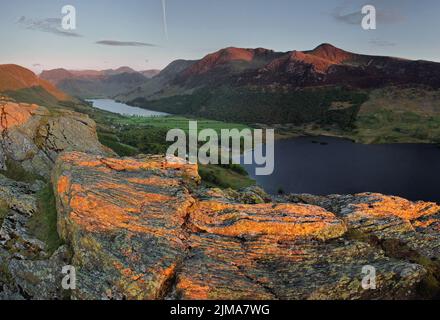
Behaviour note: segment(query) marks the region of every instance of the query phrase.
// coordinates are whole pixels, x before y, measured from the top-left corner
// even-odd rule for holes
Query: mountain
[[[71,78],[60,81],[57,86],[63,90],[74,96],[82,98],[110,98],[117,94],[137,87],[149,80],[139,73],[121,73],[113,75],[96,78]]]
[[[73,96],[84,98],[100,97],[109,98],[121,92],[126,92],[143,84],[148,81],[148,77],[144,76],[141,72],[138,72],[128,67],[121,67],[117,69],[99,70],[72,70],[60,69],[46,70],[41,73],[40,77],[50,82],[59,88]],[[152,70],[150,74],[155,74]]]
[[[60,101],[66,101],[71,99],[68,95],[57,88],[49,82],[40,78],[30,70],[14,64],[8,64],[4,65],[0,65],[0,92],[9,96],[21,102],[49,104],[54,104]]]
[[[171,63],[164,69],[158,74],[151,79],[140,86],[126,92],[122,92],[118,95],[115,96],[116,99],[125,101],[129,101],[136,98],[141,97],[145,97],[147,96],[152,98],[156,95],[161,96],[161,93],[166,89],[170,90],[171,84],[177,75],[193,65],[197,61],[185,60],[176,60]],[[180,90],[181,93],[185,90]]]
[[[325,85],[343,85],[358,88],[380,87],[389,84],[414,84],[431,86],[436,88],[440,87],[440,63],[424,61],[414,61],[397,58],[357,54],[345,51],[328,44],[323,44],[310,51],[291,51],[283,53],[261,48],[255,49],[227,48],[208,55],[198,61],[194,61],[180,69],[169,72],[170,67],[179,62],[174,62],[157,76],[152,79],[156,82],[161,82],[156,92],[151,92],[147,90],[140,96],[147,98],[168,86],[176,86],[186,90],[198,87],[230,85],[234,87],[252,85],[277,87],[286,86],[293,88],[315,87]],[[163,82],[161,75],[167,73],[167,81]]]
[[[145,76],[145,77],[150,79],[159,74],[161,70],[155,69],[150,69],[152,70],[148,70],[140,71],[141,74]]]
[[[133,73],[139,73],[132,68],[125,66],[114,70],[113,69],[103,70],[102,73],[107,76],[116,75],[126,73],[130,74]]]
[[[328,44],[322,44],[312,50],[302,51],[276,52],[265,48],[247,49],[230,47],[211,53],[199,60],[186,62],[175,61],[147,83],[135,89],[116,96],[117,99],[138,106],[172,113],[193,115],[222,120],[258,123],[300,123],[322,121],[333,123],[336,118],[338,123],[344,126],[351,123],[358,113],[360,105],[366,100],[365,94],[371,90],[391,86],[423,86],[434,89],[440,88],[440,63],[419,60],[415,61],[391,57],[366,55],[349,52]],[[331,107],[333,102],[350,108]]]
[[[81,80],[89,79],[103,79],[110,76],[126,73],[131,74],[138,74],[138,72],[129,67],[121,67],[117,69],[97,70],[67,70],[62,68],[49,70],[45,70],[40,74],[40,78],[44,79],[50,82],[55,85],[57,85],[64,80],[71,79],[83,79]]]

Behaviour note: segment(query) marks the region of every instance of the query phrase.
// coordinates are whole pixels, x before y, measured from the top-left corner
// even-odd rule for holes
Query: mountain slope
[[[139,97],[148,99],[152,98],[156,99],[160,91],[165,97],[170,95],[165,89],[170,88],[179,93],[202,87],[216,87],[228,85],[233,87],[252,86],[279,88],[286,87],[292,89],[329,85],[348,86],[356,88],[378,88],[387,85],[405,85],[410,84],[425,85],[436,88],[440,88],[440,63],[424,61],[414,61],[390,57],[373,56],[351,53],[335,47],[329,44],[323,44],[310,51],[291,51],[283,53],[261,48],[255,49],[227,48],[208,55],[183,69],[174,71],[170,76],[168,72],[166,82],[161,76],[166,69],[156,76],[144,91],[138,91]],[[129,92],[125,98],[122,94],[118,98],[127,101],[133,99],[133,93]]]
[[[5,93],[12,96],[16,93],[26,93],[32,92],[37,93],[41,96],[44,95],[60,101],[70,100],[71,98],[66,94],[47,81],[36,76],[32,71],[17,65],[11,64],[0,65],[0,92]]]
[[[125,101],[129,101],[135,99],[139,97],[152,97],[152,98],[156,95],[161,96],[161,91],[167,90],[172,95],[185,92],[179,88],[175,87],[173,88],[177,89],[173,92],[172,87],[173,89],[172,82],[176,77],[179,74],[192,66],[197,61],[185,60],[176,60],[171,63],[164,69],[158,74],[140,86],[131,90],[126,92],[122,92],[114,97],[117,99]]]
[[[146,83],[149,79],[141,73],[134,70],[128,67],[121,67],[115,70],[111,69],[99,71],[95,70],[70,70],[62,69],[46,70],[41,73],[40,77],[49,81],[64,91],[74,96],[82,98],[109,98],[119,93],[129,91]]]
[[[117,99],[141,107],[177,114],[192,115],[214,119],[252,123],[277,124],[291,123],[296,124],[313,123],[352,127],[362,104],[366,101],[371,90],[394,86],[418,87],[422,86],[435,90],[440,88],[440,63],[424,61],[413,61],[398,58],[357,54],[340,49],[330,44],[322,44],[312,50],[302,51],[276,52],[262,48],[253,49],[227,48],[208,55],[199,60],[184,63],[180,60],[171,64],[146,84],[124,94],[117,95]]]

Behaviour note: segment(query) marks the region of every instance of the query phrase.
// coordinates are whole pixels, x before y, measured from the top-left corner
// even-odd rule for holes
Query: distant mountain
[[[172,81],[177,77],[175,76],[187,69],[189,67],[193,65],[197,61],[183,60],[176,60],[170,64],[158,74],[151,79],[140,86],[126,92],[122,92],[114,97],[119,100],[128,101],[141,97],[148,97],[153,98],[157,95],[160,96],[166,90],[171,92],[173,91],[169,89],[172,85]],[[176,90],[173,94],[177,93],[178,91],[183,93],[185,90]]]
[[[0,92],[9,96],[20,102],[37,103],[44,105],[51,104],[55,104],[59,101],[67,101],[72,99],[72,98],[49,82],[40,78],[30,70],[14,64],[7,64],[5,65],[0,65]]]
[[[350,123],[359,110],[360,97],[369,90],[391,86],[424,86],[436,89],[440,88],[440,63],[419,60],[415,61],[391,57],[357,54],[340,49],[330,44],[322,44],[312,50],[280,52],[262,48],[253,49],[233,48],[225,48],[195,61],[175,61],[145,84],[123,94],[119,94],[116,98],[134,105],[167,112],[200,116],[217,119],[247,122],[278,123],[296,122],[301,123],[325,119],[333,122],[334,118],[343,119],[343,123]],[[352,106],[351,108],[331,107],[333,101]]]
[[[139,96],[147,99],[151,97],[155,98],[161,92],[168,96],[166,89],[170,88],[179,93],[202,87],[216,87],[228,85],[233,87],[252,86],[279,88],[283,87],[294,88],[316,87],[326,85],[336,85],[349,86],[355,88],[373,88],[391,84],[395,85],[406,84],[426,85],[436,88],[440,87],[440,63],[424,61],[414,61],[397,58],[366,55],[351,53],[335,47],[329,44],[323,44],[310,51],[300,51],[278,52],[262,48],[255,49],[227,48],[208,55],[197,61],[192,61],[178,70],[173,70],[176,63],[182,65],[180,61],[172,63],[152,80],[158,84],[149,83],[144,92],[139,92]],[[129,100],[133,98],[132,92],[128,92],[126,99],[120,94],[120,99]],[[166,81],[160,76],[166,72]],[[157,88],[153,93],[149,88],[151,87]]]
[[[43,79],[45,79],[71,95],[82,98],[109,98],[121,92],[126,92],[142,85],[148,81],[148,77],[144,76],[143,73],[134,70],[128,67],[121,67],[117,69],[99,70],[76,70],[56,69],[43,71],[40,76]]]
[[[133,69],[129,67],[124,66],[114,70],[112,69],[105,70],[101,71],[104,75],[108,76],[121,74],[126,73],[130,74],[135,73],[139,73]]]
[[[159,74],[161,70],[155,69],[151,69],[153,70],[148,70],[140,71],[141,74],[145,76],[145,77],[150,79]]]

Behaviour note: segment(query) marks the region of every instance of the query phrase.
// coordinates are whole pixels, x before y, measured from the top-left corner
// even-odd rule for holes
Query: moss
[[[383,250],[386,256],[403,261],[405,261],[423,266],[427,271],[427,273],[417,287],[417,297],[421,299],[440,299],[440,261],[433,260],[423,255],[411,248],[405,243],[397,239],[380,239],[375,236],[357,230],[349,229],[345,235],[346,239],[355,240],[368,243]]]
[[[202,182],[210,187],[216,187],[224,189],[230,188],[236,190],[244,188],[255,185],[255,181],[250,178],[246,175],[241,174],[234,170],[215,165],[199,165],[199,174],[202,178]]]
[[[381,244],[383,249],[388,256],[420,265],[424,267],[428,272],[417,288],[418,294],[422,299],[440,298],[440,261],[435,261],[425,256],[410,248],[405,244],[398,240],[394,239],[390,239],[388,240],[384,240]]]
[[[37,196],[38,200],[38,212],[31,217],[28,223],[28,227],[31,234],[46,244],[48,252],[51,254],[63,244],[57,232],[57,213],[55,201],[55,196],[54,196],[52,187],[49,183],[45,188],[40,191]]]
[[[353,229],[349,229],[345,234],[344,237],[350,240],[354,240],[362,242],[369,243],[370,245],[377,246],[379,245],[379,240],[376,236],[362,232],[358,230]]]
[[[8,159],[7,158],[6,163],[7,170],[5,172],[4,170],[0,171],[0,174],[2,174],[8,178],[9,178],[16,181],[27,182],[33,182],[37,180],[45,180],[44,178],[36,174],[26,171],[18,162]]]
[[[5,201],[0,199],[0,227],[3,222],[4,218],[5,218],[9,211],[9,207]]]
[[[7,262],[1,259],[0,260],[0,283],[4,283],[9,284],[13,283],[13,277],[9,270]]]

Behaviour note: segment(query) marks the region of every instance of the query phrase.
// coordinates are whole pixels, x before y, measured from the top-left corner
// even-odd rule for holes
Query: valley
[[[280,53],[265,49],[227,48],[193,61],[177,60],[161,71],[141,72],[126,68],[80,71],[61,69],[45,71],[39,76],[17,65],[0,65],[0,299],[281,299],[433,299],[439,296],[439,198],[437,193],[440,123],[438,64],[355,54],[324,44],[312,50]],[[187,133],[190,120],[198,120],[198,129],[276,128],[277,138],[275,145],[276,170],[271,177],[252,176],[253,167],[236,165],[203,165],[165,158],[167,130],[179,128]],[[379,268],[379,291],[363,290],[358,277],[366,264]],[[79,270],[78,290],[64,290],[61,286],[60,267],[72,264]]]

